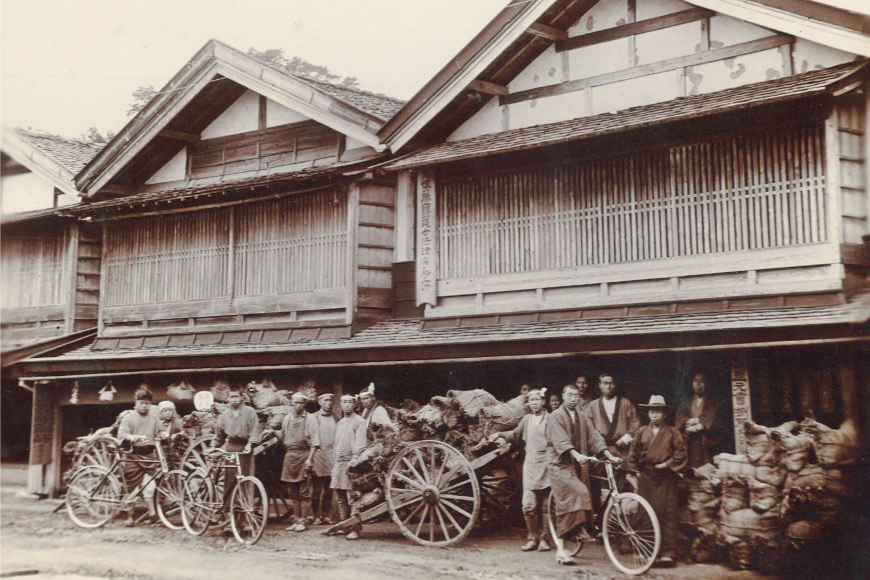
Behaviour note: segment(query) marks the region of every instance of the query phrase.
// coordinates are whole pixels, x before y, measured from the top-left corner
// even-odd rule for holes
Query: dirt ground
[[[96,530],[82,530],[73,524],[64,512],[52,513],[59,502],[26,496],[20,470],[6,465],[0,474],[0,577],[26,571],[40,571],[34,578],[60,577],[69,580],[79,577],[151,579],[168,580],[199,578],[236,580],[252,574],[259,578],[301,578],[318,580],[327,578],[420,580],[429,578],[486,580],[581,579],[595,580],[626,577],[614,569],[600,546],[586,546],[578,557],[579,566],[562,568],[555,563],[554,553],[524,553],[518,550],[524,539],[523,530],[517,529],[473,535],[456,547],[441,549],[425,548],[408,542],[390,522],[366,526],[360,540],[351,543],[342,537],[324,537],[315,528],[303,533],[284,532],[283,525],[271,524],[258,544],[247,548],[210,532],[202,537],[193,537],[182,531],[146,527],[126,528],[116,521]],[[653,569],[643,577],[658,580],[701,578],[721,578],[741,580],[763,578],[751,572],[735,572],[719,565],[680,565],[674,569]]]

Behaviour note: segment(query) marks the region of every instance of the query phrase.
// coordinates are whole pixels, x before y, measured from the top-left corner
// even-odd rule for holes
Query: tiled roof
[[[73,173],[78,173],[102,149],[101,145],[69,139],[46,133],[39,133],[16,128],[15,132],[24,139],[39,149]]]
[[[424,329],[423,321],[418,319],[382,321],[348,338],[317,339],[305,341],[246,344],[216,344],[167,347],[96,349],[91,345],[73,350],[49,360],[95,360],[100,359],[173,357],[274,352],[323,351],[343,349],[374,349],[403,346],[470,345],[484,343],[577,338],[610,338],[618,336],[768,328],[803,327],[837,324],[865,324],[870,316],[870,298],[865,297],[852,303],[821,307],[783,308],[606,319],[583,319],[552,322],[535,322],[467,327],[459,326]]]
[[[292,74],[293,77],[303,81],[318,90],[385,121],[389,119],[404,106],[405,101],[386,96],[373,93],[354,88],[313,80],[302,75]]]
[[[0,224],[7,225],[43,218],[55,215],[58,216],[65,215],[68,210],[81,204],[75,204],[66,206],[29,211],[3,215],[0,219]]]
[[[421,150],[388,165],[391,170],[443,163],[547,146],[674,121],[800,98],[823,93],[833,83],[856,72],[864,66],[864,62],[846,64],[774,80],[761,82],[707,94],[683,97],[660,103],[636,107],[613,113],[609,113],[483,135],[465,140],[441,143]]]
[[[352,168],[360,165],[360,161],[356,161],[320,167],[311,167],[291,172],[278,172],[239,179],[207,178],[192,180],[185,186],[168,189],[143,192],[122,197],[95,202],[79,204],[61,209],[68,210],[69,215],[89,214],[101,211],[166,201],[177,202],[228,191],[277,184],[298,186],[331,176],[339,176]]]

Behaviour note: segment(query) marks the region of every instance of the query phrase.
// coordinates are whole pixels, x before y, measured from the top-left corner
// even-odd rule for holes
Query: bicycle
[[[225,478],[222,486],[219,481],[228,469],[235,468],[236,472],[229,503],[229,518],[233,534],[239,543],[251,545],[257,542],[263,534],[268,517],[269,506],[265,488],[258,478],[251,476],[243,476],[238,453],[216,449],[206,453],[206,467],[196,469],[189,473],[184,480],[181,504],[182,525],[194,536],[200,536],[213,524],[217,523],[227,514],[223,499],[223,485],[231,484]]]
[[[661,533],[659,523],[652,506],[643,497],[633,492],[620,492],[617,487],[613,461],[607,460],[600,460],[590,457],[586,459],[591,463],[604,463],[606,477],[594,476],[607,481],[609,487],[607,497],[601,505],[605,506],[601,530],[607,555],[615,567],[624,573],[631,575],[637,575],[646,572],[656,560],[661,545]],[[585,539],[582,531],[576,531],[563,538],[565,549],[571,556],[575,556],[582,549]],[[557,539],[554,521],[556,517],[554,501],[551,492],[548,502],[549,530],[553,539]]]
[[[84,466],[75,472],[70,481],[65,500],[67,513],[75,524],[84,528],[97,528],[103,526],[116,516],[119,511],[132,508],[139,499],[149,500],[144,495],[146,488],[154,482],[156,491],[151,499],[154,509],[162,523],[169,529],[179,529],[183,528],[180,503],[185,473],[180,470],[170,470],[161,443],[166,439],[159,438],[140,442],[136,446],[154,446],[157,453],[157,459],[132,459],[128,456],[133,451],[122,449],[119,440],[104,441],[103,449],[111,456],[110,467],[97,464]],[[123,465],[135,464],[145,467],[158,467],[155,471],[144,476],[141,484],[133,491],[129,490],[124,474]]]

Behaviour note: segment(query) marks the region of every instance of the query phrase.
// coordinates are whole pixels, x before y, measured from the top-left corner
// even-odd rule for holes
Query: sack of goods
[[[488,432],[498,432],[511,430],[518,426],[523,416],[530,411],[525,402],[525,395],[520,395],[504,403],[501,403],[483,408],[480,413],[481,420],[486,426]]]
[[[713,458],[713,462],[716,466],[720,475],[730,475],[728,474],[741,475],[747,477],[755,477],[755,467],[748,459],[745,455],[737,455],[725,453],[720,453]]]
[[[778,431],[764,426],[758,425],[751,421],[747,421],[744,425],[744,432],[746,448],[745,454],[748,460],[754,465],[774,466],[779,464],[779,458],[781,451],[779,444],[780,435]]]

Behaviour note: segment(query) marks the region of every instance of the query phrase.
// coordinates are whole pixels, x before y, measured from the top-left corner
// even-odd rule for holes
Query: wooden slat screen
[[[266,203],[243,206],[237,210],[236,259],[235,265],[238,295],[281,294],[319,289],[338,288],[345,286],[347,230],[347,196],[341,192],[316,192],[284,198]]]
[[[823,125],[815,123],[703,142],[554,166],[443,180],[438,182],[438,270],[440,279],[576,267],[778,247],[827,241],[828,232]]]
[[[24,308],[63,305],[68,299],[67,292],[69,285],[68,235],[63,234],[53,236],[5,237],[2,244],[2,308]]]
[[[112,224],[107,231],[106,256],[107,277],[105,304],[112,306],[217,299],[235,296],[273,295],[344,286],[347,236],[347,193],[331,190],[303,194],[228,208],[123,221]]]

